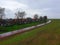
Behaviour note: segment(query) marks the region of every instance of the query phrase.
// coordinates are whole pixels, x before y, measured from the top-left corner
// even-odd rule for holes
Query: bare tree
[[[25,23],[23,21],[24,19],[22,18],[24,18],[26,14],[24,10],[23,12],[17,11],[15,14],[17,18],[16,23],[19,24]]]
[[[38,19],[38,14],[35,14],[34,17],[34,19]]]
[[[39,18],[39,22],[43,22],[43,17],[41,15]]]
[[[0,6],[0,19],[3,19],[5,15],[4,10],[5,12],[5,8],[1,8]]]
[[[3,26],[5,22],[3,19],[4,19],[5,15],[4,10],[5,12],[5,8],[1,8],[0,6],[0,26]]]
[[[38,21],[38,14],[35,14],[34,17],[35,21]]]
[[[15,14],[18,20],[19,19],[23,19],[26,14],[25,11],[21,12],[19,11],[15,13]]]
[[[44,22],[47,22],[47,16],[44,16],[43,18]]]

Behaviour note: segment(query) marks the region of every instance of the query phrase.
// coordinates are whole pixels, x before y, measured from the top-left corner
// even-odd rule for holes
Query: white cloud
[[[2,7],[7,8],[11,10],[13,10],[19,8],[25,9],[29,8],[28,5],[20,3],[16,1],[12,0],[2,0],[4,1],[0,1],[1,2],[0,5]]]

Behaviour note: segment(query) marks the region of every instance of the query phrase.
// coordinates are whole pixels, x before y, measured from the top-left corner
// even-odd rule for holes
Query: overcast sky
[[[38,14],[40,15],[38,16],[42,16],[47,15],[49,19],[50,18],[60,18],[60,0],[0,0],[0,7],[2,7],[6,8],[5,13],[6,13],[6,17],[10,18],[8,17],[13,18],[15,17],[14,14],[16,12],[17,8],[24,11],[25,10],[27,14],[26,15],[27,17],[31,16],[29,17],[33,17],[33,15],[37,13]]]

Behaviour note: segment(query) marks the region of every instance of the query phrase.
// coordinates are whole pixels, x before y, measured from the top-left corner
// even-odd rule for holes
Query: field
[[[0,39],[0,45],[60,45],[60,19],[54,19],[54,21],[53,19],[51,23],[41,27],[33,29],[33,30],[25,32],[21,34],[17,34],[3,39]]]

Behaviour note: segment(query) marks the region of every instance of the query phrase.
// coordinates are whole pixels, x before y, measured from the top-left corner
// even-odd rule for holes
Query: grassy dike
[[[25,32],[21,34],[17,34],[10,37],[4,38],[5,39],[0,39],[0,45],[60,45],[60,19],[54,19],[54,21],[53,19],[51,23],[46,25],[32,30],[28,32]]]

